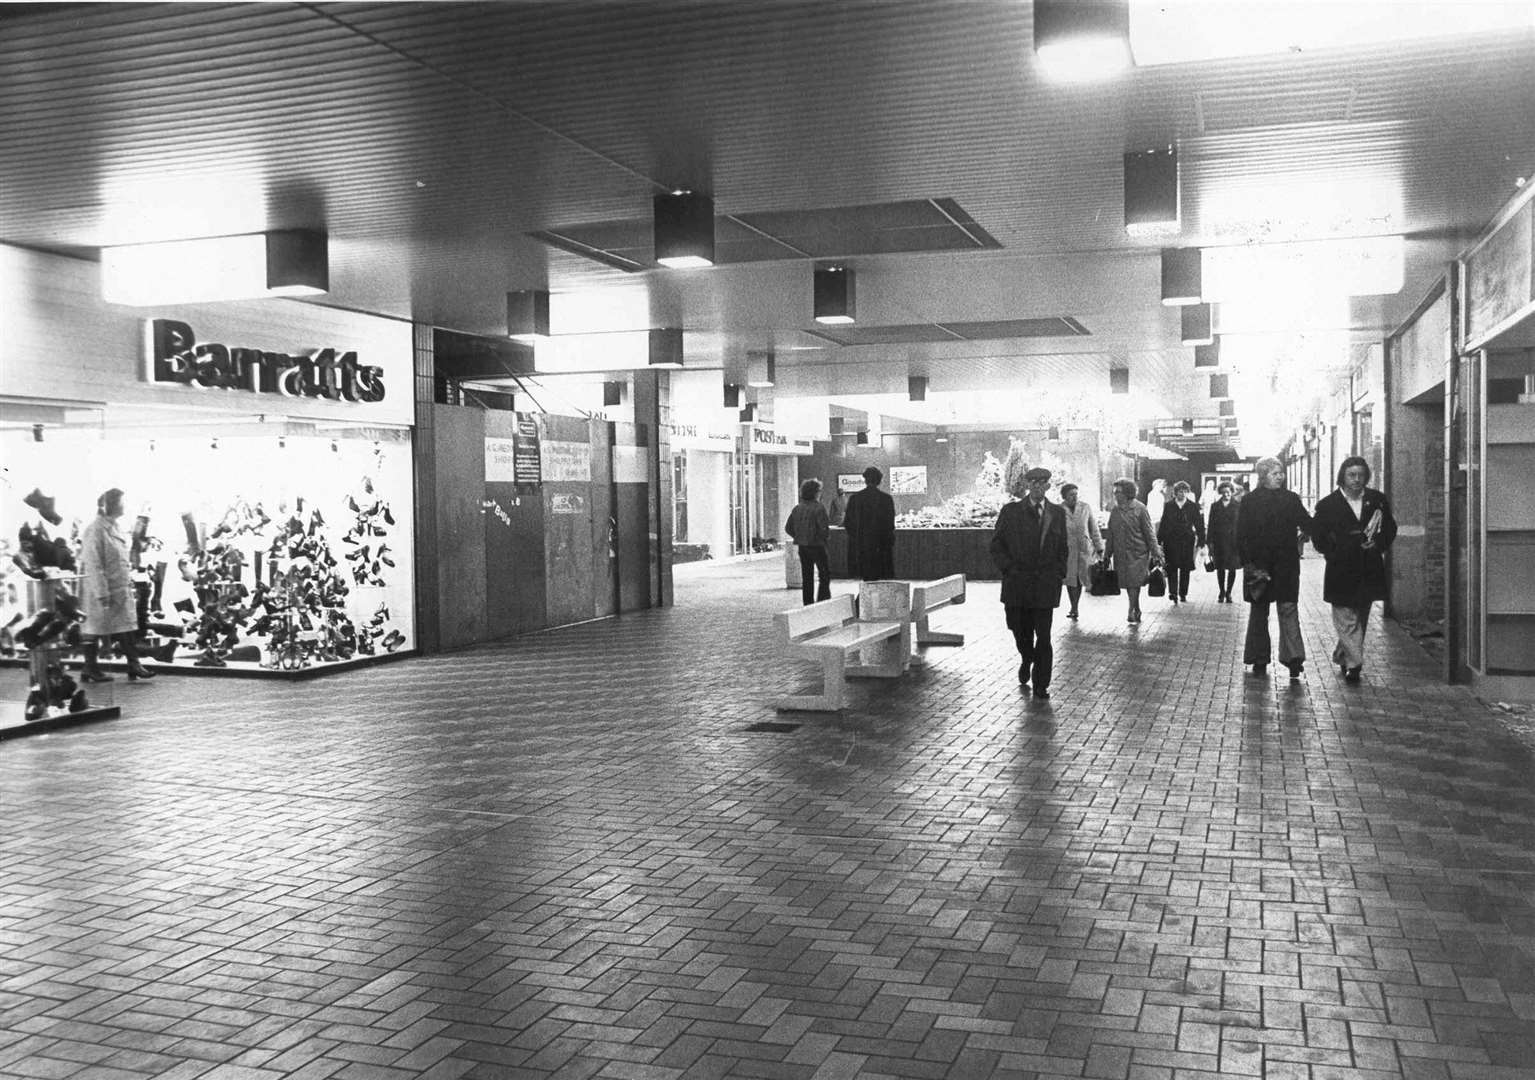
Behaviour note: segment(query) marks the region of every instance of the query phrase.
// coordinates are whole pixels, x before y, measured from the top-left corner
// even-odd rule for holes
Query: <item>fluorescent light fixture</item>
[[[1168,232],[1175,232],[1181,227],[1179,173],[1176,148],[1170,147],[1123,154],[1124,216],[1126,230],[1136,235],[1161,235]]]
[[[1138,1],[1130,6],[1127,35],[1137,67],[1267,54],[1308,54],[1325,49],[1375,45],[1419,39],[1443,39],[1459,34],[1494,32],[1528,32],[1535,20],[1529,3],[1455,0],[1414,0],[1410,3],[1379,0],[1266,0],[1262,3],[1200,0]]]
[[[550,320],[550,292],[542,290],[526,290],[507,293],[507,316],[508,336],[515,340],[532,343],[549,336]]]
[[[132,306],[154,306],[266,297],[323,295],[328,289],[328,250],[326,233],[307,230],[282,230],[271,232],[102,248],[101,257],[102,296],[107,302]]]
[[[748,353],[746,385],[757,388],[765,388],[774,386],[776,372],[776,362],[773,354],[766,352]]]
[[[924,376],[908,376],[908,399],[913,402],[924,402],[926,398],[928,378]]]
[[[1202,300],[1202,251],[1197,248],[1174,248],[1161,250],[1161,301],[1163,305],[1178,306],[1197,303]]]
[[[1201,303],[1180,307],[1181,325],[1181,339],[1185,345],[1207,345],[1213,343],[1213,313],[1212,304]]]
[[[696,192],[680,190],[654,196],[654,260],[662,266],[674,269],[712,267],[715,255],[714,232],[714,206],[712,198]]]
[[[838,265],[828,265],[814,269],[814,320],[823,324],[849,324],[855,322],[856,313],[854,272],[852,268]]]
[[[1051,81],[1080,83],[1110,78],[1127,70],[1130,65],[1128,0],[1033,0],[1034,48],[1041,72]]]

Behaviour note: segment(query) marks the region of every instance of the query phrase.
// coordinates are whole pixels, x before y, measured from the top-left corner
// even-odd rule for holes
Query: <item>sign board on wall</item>
[[[485,445],[485,480],[491,483],[507,483],[514,482],[516,478],[514,465],[515,449],[514,440],[506,438],[486,437],[484,441]]]
[[[736,444],[736,432],[729,428],[712,428],[706,424],[674,423],[669,426],[669,442],[672,450],[706,450],[720,452],[733,452]]]
[[[751,435],[747,441],[752,453],[771,455],[810,455],[814,453],[814,445],[813,438],[780,434],[771,428],[760,425],[746,425]]]
[[[890,494],[923,495],[927,493],[927,466],[892,466],[889,471],[888,490]]]
[[[516,428],[513,438],[513,464],[515,481],[523,488],[536,487],[542,480],[542,475],[539,432],[536,419],[530,415],[518,413],[516,417]]]
[[[584,442],[545,440],[542,445],[542,456],[544,480],[551,482],[591,482],[591,445]]]
[[[838,474],[837,481],[838,489],[845,493],[849,493],[862,490],[866,485],[862,474]]]

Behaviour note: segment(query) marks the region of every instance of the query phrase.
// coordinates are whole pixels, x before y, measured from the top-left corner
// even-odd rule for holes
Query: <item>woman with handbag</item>
[[[1289,669],[1292,680],[1300,678],[1306,656],[1298,618],[1300,570],[1300,535],[1309,533],[1313,522],[1296,494],[1284,488],[1284,466],[1277,458],[1265,457],[1255,464],[1260,486],[1242,499],[1237,525],[1238,553],[1243,565],[1244,595],[1250,606],[1243,662],[1251,665],[1254,676],[1264,676],[1273,652],[1268,620],[1271,606],[1277,605],[1280,639],[1277,659]]]
[[[1195,567],[1197,551],[1205,546],[1205,531],[1203,517],[1197,504],[1192,500],[1190,484],[1179,480],[1173,487],[1173,498],[1165,504],[1157,531],[1158,540],[1166,556],[1166,567],[1168,574],[1167,594],[1172,604],[1186,602],[1191,573]]]
[[[1091,586],[1091,566],[1102,555],[1103,541],[1092,508],[1078,499],[1079,486],[1068,482],[1060,488],[1061,504],[1066,513],[1068,548],[1068,559],[1065,585],[1070,603],[1067,618],[1076,620],[1079,616],[1079,603],[1084,586]]]
[[[1347,683],[1358,683],[1363,662],[1365,632],[1374,600],[1386,600],[1388,583],[1384,556],[1396,536],[1397,526],[1384,493],[1366,486],[1371,475],[1367,460],[1354,455],[1343,461],[1337,476],[1338,489],[1318,501],[1313,520],[1313,546],[1325,557],[1324,600],[1330,604],[1338,640],[1331,657]]]
[[[1217,575],[1218,603],[1233,603],[1232,595],[1236,576],[1242,565],[1237,553],[1236,536],[1238,505],[1233,496],[1234,487],[1231,482],[1222,480],[1218,488],[1218,498],[1210,508],[1207,532],[1209,556],[1209,566]]]
[[[1153,567],[1160,567],[1164,561],[1163,551],[1157,539],[1147,507],[1136,499],[1138,489],[1134,480],[1119,478],[1112,485],[1115,503],[1108,516],[1104,553],[1105,560],[1111,560],[1120,586],[1128,597],[1128,623],[1137,625],[1141,620],[1139,597]]]

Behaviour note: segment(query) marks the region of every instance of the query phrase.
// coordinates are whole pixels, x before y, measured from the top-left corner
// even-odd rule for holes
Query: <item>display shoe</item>
[[[25,575],[37,579],[42,579],[46,577],[42,569],[36,565],[30,553],[23,551],[12,555],[12,561]]]
[[[49,704],[47,695],[40,687],[33,687],[29,693],[24,706],[24,716],[26,721],[34,721],[44,719],[48,716]]]
[[[54,498],[43,494],[39,488],[34,488],[32,492],[26,496],[23,501],[26,505],[34,509],[46,520],[53,525],[57,526],[62,524],[62,517],[56,511]]]
[[[52,611],[44,611],[38,613],[27,626],[16,632],[15,639],[18,643],[29,650],[35,649],[41,642],[43,633],[54,618]]]
[[[387,651],[391,652],[395,651],[403,645],[406,640],[401,632],[397,630],[392,630],[380,643]]]
[[[90,708],[85,690],[79,690],[70,698],[69,705],[69,713],[77,713],[85,711]]]
[[[149,655],[155,660],[162,663],[169,663],[173,662],[175,652],[180,643],[179,640],[171,640],[150,650]]]
[[[319,509],[317,508],[311,512],[308,530],[309,535],[313,536],[321,528],[325,525],[324,519]]]
[[[113,676],[99,669],[92,670],[88,669],[82,669],[80,677],[82,682],[91,683],[103,683],[113,681]]]
[[[194,666],[203,667],[212,667],[221,668],[227,666],[224,660],[211,650],[207,650],[194,662]]]
[[[190,615],[195,613],[195,607],[192,601],[187,599],[183,599],[175,602],[173,605],[173,609],[184,614]]]
[[[388,504],[382,504],[382,516],[386,524],[392,526],[396,524]]]
[[[189,513],[183,513],[181,519],[187,544],[187,551],[194,554],[200,554],[203,546],[197,523],[193,514]]]

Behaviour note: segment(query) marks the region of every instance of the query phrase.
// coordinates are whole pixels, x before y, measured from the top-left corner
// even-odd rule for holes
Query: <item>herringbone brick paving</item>
[[[1243,605],[1214,605],[1206,579],[1183,609],[1149,600],[1139,629],[1124,625],[1122,598],[1086,599],[1080,625],[1058,619],[1055,697],[1045,704],[1020,695],[995,584],[972,583],[969,603],[937,619],[969,637],[897,682],[857,681],[844,715],[774,714],[767,702],[810,681],[811,665],[775,658],[769,614],[795,603],[777,559],[678,568],[677,606],[295,685],[170,678],[119,690],[123,719],[0,744],[0,1077],[261,1080],[327,1078],[1085,1077],[1120,1080],[1263,1076],[1276,1080],[1508,1080],[1535,1077],[1535,775],[1529,753],[1395,628],[1374,631],[1364,685],[1346,686],[1325,663],[1329,625],[1312,559],[1302,617],[1312,661],[1302,682],[1251,679],[1239,664]],[[746,730],[771,719],[803,722],[789,734]]]

